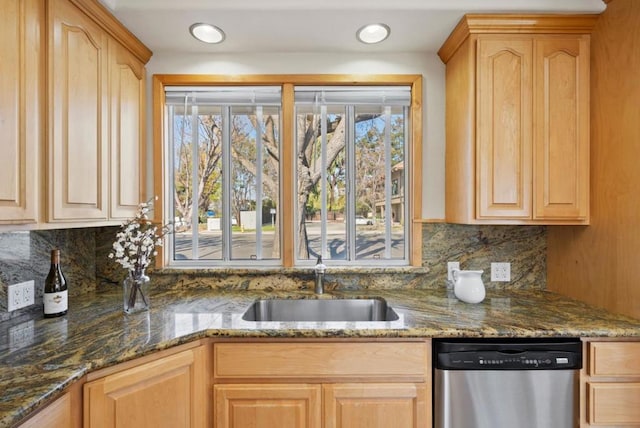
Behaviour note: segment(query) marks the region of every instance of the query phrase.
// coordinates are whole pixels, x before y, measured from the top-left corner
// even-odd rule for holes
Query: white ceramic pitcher
[[[483,272],[482,270],[462,270],[456,269],[452,271],[452,275],[454,282],[454,295],[460,300],[467,303],[479,303],[483,301],[486,294],[484,285],[481,276]]]

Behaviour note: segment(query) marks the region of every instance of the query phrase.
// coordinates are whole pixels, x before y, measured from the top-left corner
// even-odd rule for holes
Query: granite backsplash
[[[446,286],[446,261],[459,261],[462,269],[484,269],[483,280],[488,288],[529,288],[544,289],[546,285],[546,228],[542,226],[474,226],[437,223],[423,224],[423,269],[413,270],[391,269],[387,272],[376,269],[374,275],[366,275],[370,270],[348,271],[337,269],[327,275],[328,286],[346,289],[373,288],[433,288]],[[70,284],[69,291],[70,297],[106,286],[118,286],[126,273],[107,256],[118,228],[114,227],[0,233],[0,322],[21,312],[6,313],[6,285],[34,279],[36,290],[36,307],[41,305],[43,283],[49,269],[50,249],[61,248],[63,270]],[[294,269],[265,273],[234,269],[219,271],[171,270],[153,274],[154,285],[162,287],[221,287],[227,289],[286,288],[300,288],[312,279],[312,273]],[[507,283],[490,283],[490,262],[511,262],[511,281]]]

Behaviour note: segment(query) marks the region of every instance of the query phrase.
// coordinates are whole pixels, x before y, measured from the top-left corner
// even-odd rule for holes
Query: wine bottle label
[[[53,314],[57,314],[61,312],[67,311],[68,307],[68,291],[67,290],[58,292],[50,293],[44,293],[44,314],[47,315]]]

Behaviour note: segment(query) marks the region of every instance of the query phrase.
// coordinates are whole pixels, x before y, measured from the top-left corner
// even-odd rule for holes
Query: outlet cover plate
[[[460,269],[460,263],[458,262],[448,262],[447,265],[447,280],[452,281],[453,281],[452,272],[452,270],[456,269]]]
[[[9,285],[7,287],[7,311],[9,312],[26,307],[35,303],[35,293],[34,280],[30,280],[25,282]]]
[[[510,276],[510,263],[491,263],[491,282],[508,282],[511,280]]]

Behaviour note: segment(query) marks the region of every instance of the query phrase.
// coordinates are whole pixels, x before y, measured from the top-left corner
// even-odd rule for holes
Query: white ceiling
[[[520,13],[600,13],[606,6],[601,0],[303,0],[101,0],[132,32],[154,52],[248,53],[257,52],[436,52],[464,13],[489,13],[493,12]],[[384,22],[392,28],[390,38],[378,45],[365,45],[356,41],[355,32],[362,24]],[[191,38],[187,27],[196,22],[206,22],[222,28],[226,34],[226,40],[221,45],[208,45]]]

